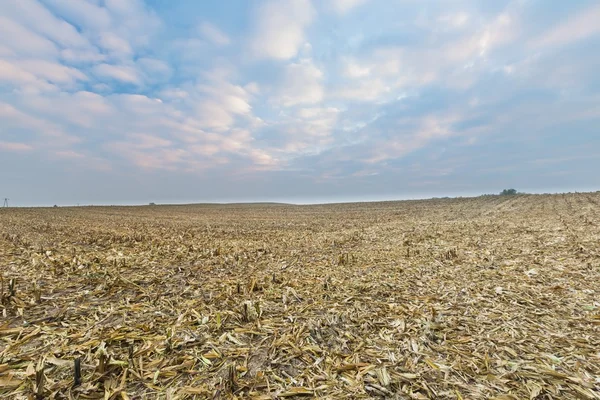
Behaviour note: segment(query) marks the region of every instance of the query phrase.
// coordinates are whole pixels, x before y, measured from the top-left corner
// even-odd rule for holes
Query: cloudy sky
[[[10,197],[12,205],[125,204],[156,202],[256,201],[308,202],[405,198],[490,193],[509,187],[531,192],[600,190],[600,5],[599,1],[492,0],[235,0],[213,1],[181,0],[1,0],[0,5],[0,197]]]

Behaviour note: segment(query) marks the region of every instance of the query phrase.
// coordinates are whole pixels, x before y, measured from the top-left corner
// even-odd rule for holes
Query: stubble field
[[[2,285],[0,308],[0,397],[10,399],[40,398],[171,399],[195,398],[464,399],[600,399],[600,192],[583,194],[496,196],[473,198],[315,206],[253,205],[214,205],[24,209],[0,209],[0,266]]]

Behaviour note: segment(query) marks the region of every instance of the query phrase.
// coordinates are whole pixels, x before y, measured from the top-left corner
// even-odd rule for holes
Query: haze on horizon
[[[219,2],[139,0],[22,0],[0,2],[0,198],[9,197],[11,206],[276,201],[298,203],[403,199],[496,193],[507,187],[534,193],[600,190],[600,3],[596,1],[550,2],[539,0],[460,1],[368,0],[230,0]]]

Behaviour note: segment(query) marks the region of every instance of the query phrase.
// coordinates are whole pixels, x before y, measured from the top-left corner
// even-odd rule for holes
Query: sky
[[[0,2],[0,198],[8,197],[14,206],[47,205],[275,201],[300,203],[413,198],[497,193],[506,187],[531,192],[594,191],[600,189],[600,1],[496,0],[222,0],[4,0]]]

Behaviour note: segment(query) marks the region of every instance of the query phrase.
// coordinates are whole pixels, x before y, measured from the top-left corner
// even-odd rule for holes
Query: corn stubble
[[[477,198],[297,207],[272,205],[217,206],[93,207],[0,210],[0,398],[13,399],[255,398],[524,399],[600,399],[600,193],[541,196],[494,196]]]

